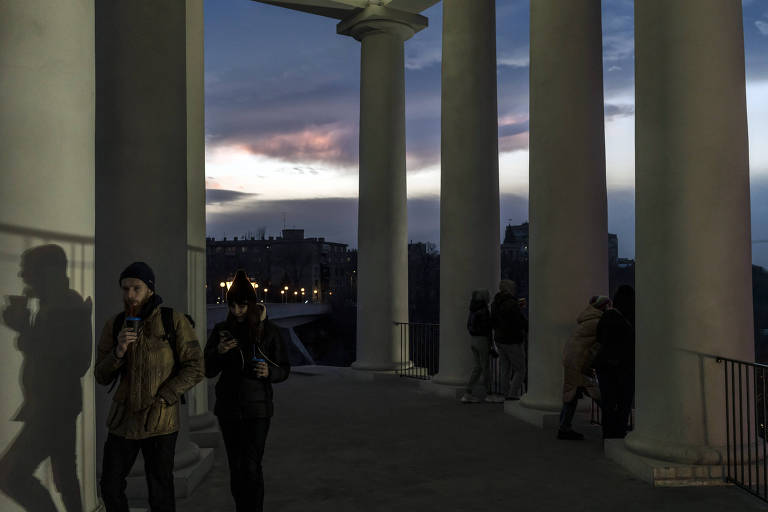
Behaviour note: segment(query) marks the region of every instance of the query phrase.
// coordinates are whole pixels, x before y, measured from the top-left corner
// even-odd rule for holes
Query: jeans
[[[499,357],[501,388],[500,393],[506,397],[513,397],[518,398],[522,393],[522,385],[525,379],[526,369],[525,361],[526,359],[524,343],[514,344],[503,344],[497,343],[497,347],[499,352]],[[514,373],[510,382],[510,378],[512,370]]]
[[[110,433],[104,446],[103,466],[101,480],[101,493],[107,512],[130,512],[125,491],[127,485],[126,478],[134,465],[140,449],[144,458],[144,465],[148,488],[149,504],[152,512],[175,512],[175,497],[173,472],[175,448],[178,432],[136,440],[122,437]]]
[[[261,464],[271,418],[231,419],[218,418],[227,455],[230,474],[230,488],[236,507],[236,512],[259,512],[263,511],[264,486],[263,473]]]
[[[474,359],[474,366],[466,390],[470,394],[479,398],[483,399],[485,395],[490,393],[491,381],[489,353],[490,355],[490,340],[484,336],[473,336],[472,341],[471,348]]]

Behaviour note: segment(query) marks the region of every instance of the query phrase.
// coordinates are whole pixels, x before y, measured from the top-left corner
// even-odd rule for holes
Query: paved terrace
[[[265,510],[269,512],[448,511],[590,511],[650,511],[743,512],[768,510],[767,505],[735,487],[679,488],[651,488],[603,456],[599,428],[580,428],[588,438],[581,442],[557,441],[553,431],[543,431],[504,414],[500,404],[463,404],[422,390],[421,382],[396,376],[363,374],[347,368],[301,367],[285,382],[276,386],[276,412],[267,442],[264,464],[266,487]],[[229,492],[226,462],[223,447],[217,451],[215,467],[192,497],[178,501],[179,512],[233,511],[234,507]]]

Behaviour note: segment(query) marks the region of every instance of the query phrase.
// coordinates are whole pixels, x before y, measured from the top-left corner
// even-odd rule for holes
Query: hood
[[[598,319],[602,317],[603,311],[599,310],[591,305],[588,305],[577,317],[577,323],[581,324],[587,321]]]
[[[266,308],[264,304],[260,303],[249,303],[249,308],[254,307],[254,316],[257,316],[260,322],[264,321],[266,317]]]
[[[472,291],[471,301],[479,301],[483,302],[488,303],[490,299],[490,295],[488,289],[480,289]]]
[[[511,280],[504,279],[500,281],[499,286],[499,291],[514,296],[516,289],[516,283]]]

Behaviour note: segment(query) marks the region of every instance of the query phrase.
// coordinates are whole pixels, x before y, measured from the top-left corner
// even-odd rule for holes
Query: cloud
[[[530,121],[526,120],[521,122],[515,123],[499,124],[499,137],[513,136],[529,131],[529,122]]]
[[[341,123],[334,123],[322,126],[310,126],[294,132],[265,134],[242,142],[242,145],[254,154],[277,158],[292,162],[330,162],[347,166],[353,166],[357,161],[357,134],[354,127]]]
[[[213,236],[217,238],[238,236],[257,231],[259,227],[266,226],[267,236],[279,236],[283,225],[283,214],[285,213],[286,227],[304,229],[306,237],[324,237],[329,241],[347,244],[351,248],[357,247],[357,216],[358,200],[354,198],[337,198],[273,201],[264,201],[254,197],[228,205],[214,212],[207,212],[207,236]],[[440,200],[437,195],[408,198],[408,240],[439,243],[440,225]],[[520,195],[502,194],[500,198],[501,231],[508,221],[516,225],[528,219],[528,199]]]
[[[500,55],[497,59],[497,66],[505,66],[515,68],[527,68],[530,64],[530,55],[527,47],[525,48],[519,48],[511,55]]]
[[[259,194],[242,192],[231,190],[224,190],[212,188],[206,188],[206,205],[209,206],[216,205],[235,204],[242,200],[247,200],[256,198]],[[207,186],[211,186],[212,182],[208,179]]]
[[[629,117],[634,115],[634,105],[628,104],[612,104],[606,103],[604,107],[604,113],[606,120],[612,120],[616,118],[623,117]]]
[[[755,20],[755,25],[762,35],[767,36],[768,36],[768,22],[766,22],[762,20],[757,20],[756,22]]]

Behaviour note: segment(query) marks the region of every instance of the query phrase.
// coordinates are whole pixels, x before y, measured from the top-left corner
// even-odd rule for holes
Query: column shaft
[[[743,34],[741,2],[725,0],[681,0],[674,2],[646,0],[635,3],[636,43],[636,228],[637,262],[636,429],[626,439],[627,448],[642,455],[684,463],[719,464],[725,439],[723,367],[706,355],[712,354],[750,361],[754,360],[752,310],[749,175]]]
[[[123,307],[116,277],[124,267],[135,259],[147,262],[155,270],[157,293],[163,297],[165,305],[194,315],[201,345],[205,343],[204,208],[203,64],[203,9],[201,0],[160,3],[148,0],[132,2],[98,2],[96,8],[97,70],[96,123],[96,237],[98,241],[96,283],[98,302],[96,317],[98,328]],[[189,423],[184,419],[177,443],[176,468],[209,462],[199,460],[201,451],[189,439]],[[202,393],[194,391],[187,394],[195,410],[206,400],[205,387],[201,386]],[[132,497],[139,497],[146,485],[128,484]],[[176,482],[177,495],[189,492],[189,487]],[[100,389],[104,412],[111,399]],[[101,426],[99,445],[103,445],[106,430]]]
[[[498,286],[500,270],[500,254],[497,97],[496,80],[495,2],[491,0],[443,0],[441,187],[441,220],[440,231],[441,261],[440,284],[440,360],[439,373],[434,379],[436,383],[460,385],[466,384],[472,364],[470,336],[465,327],[472,290],[486,288],[493,295]]]
[[[413,35],[414,29],[406,22],[395,21],[392,17],[403,13],[376,6],[370,6],[353,18],[339,24],[338,31],[361,40],[360,138],[358,229],[358,280],[357,353],[354,368],[368,370],[383,370],[397,367],[400,356],[400,330],[392,322],[408,322],[407,212],[406,205],[405,129],[404,41]],[[408,19],[426,20],[420,16],[409,14]]]
[[[94,295],[94,1],[74,0],[55,2],[31,0],[23,2],[2,2],[0,18],[0,245],[4,254],[0,261],[0,311],[0,380],[3,389],[0,411],[0,510],[11,512],[63,509],[93,512],[99,509],[96,487],[94,425],[92,307],[85,301]],[[15,323],[12,311],[31,311],[31,317]]]
[[[530,141],[530,314],[528,392],[520,403],[524,407],[558,412],[562,405],[562,347],[574,328],[576,315],[585,307],[591,295],[608,293],[607,201],[606,196],[603,103],[601,6],[599,1],[583,0],[564,2],[557,0],[538,0],[531,4]]]

